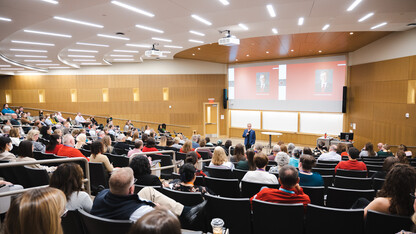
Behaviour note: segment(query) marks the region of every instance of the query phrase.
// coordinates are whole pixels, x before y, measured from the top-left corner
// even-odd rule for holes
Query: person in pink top
[[[129,151],[127,156],[130,158],[133,154],[138,153],[142,153],[143,143],[141,140],[137,140],[136,142],[135,140],[135,148]]]

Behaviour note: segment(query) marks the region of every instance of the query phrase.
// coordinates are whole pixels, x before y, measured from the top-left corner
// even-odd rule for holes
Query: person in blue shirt
[[[303,155],[300,157],[299,166],[299,176],[300,180],[299,185],[302,186],[323,186],[324,184],[323,180],[320,174],[315,172],[311,172],[313,166],[314,167],[316,163],[316,159],[313,156],[309,155]]]
[[[8,115],[15,114],[15,112],[11,109],[9,107],[7,103],[3,105],[3,107],[2,111],[1,111],[3,115]]]
[[[289,161],[289,165],[294,166],[296,168],[298,168],[299,163],[299,159],[302,153],[302,150],[299,148],[295,148],[292,153],[292,156]]]
[[[250,123],[247,124],[247,129],[245,129],[243,134],[242,137],[245,138],[244,143],[246,149],[252,148],[250,147],[255,144],[256,139],[256,135],[254,130],[250,127],[252,127],[252,124]]]

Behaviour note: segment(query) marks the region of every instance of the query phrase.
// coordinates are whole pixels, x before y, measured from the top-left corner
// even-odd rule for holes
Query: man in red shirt
[[[360,151],[354,147],[350,147],[348,151],[349,157],[348,155],[349,160],[347,161],[340,161],[335,168],[335,173],[337,169],[354,170],[368,171],[367,170],[365,163],[358,161],[357,160],[357,159],[359,156]]]
[[[83,157],[87,159],[89,162],[89,159],[82,154],[78,149],[74,148],[75,142],[74,137],[70,134],[66,134],[63,138],[63,146],[59,150],[57,154],[58,156],[75,157]]]
[[[281,203],[291,204],[296,203],[303,203],[305,206],[311,202],[309,196],[304,193],[302,188],[299,185],[299,181],[298,172],[295,167],[287,165],[279,169],[279,176],[278,180],[281,185],[280,189],[268,188],[264,188],[250,199],[251,201],[255,199],[268,202]]]

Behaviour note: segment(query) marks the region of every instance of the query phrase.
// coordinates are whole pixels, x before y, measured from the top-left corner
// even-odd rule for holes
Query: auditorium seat
[[[304,193],[308,195],[310,199],[312,204],[323,206],[324,204],[324,197],[325,187],[323,186],[301,186],[304,192]]]
[[[371,178],[364,178],[350,177],[340,176],[336,175],[334,179],[334,184],[333,182],[334,187],[341,188],[354,189],[361,190],[372,189],[372,185],[373,181]]]
[[[62,156],[58,156],[54,154],[48,153],[44,153],[40,152],[34,151],[34,155],[35,159],[37,160],[41,160],[58,159],[64,159],[68,157]],[[41,165],[52,166],[58,166],[62,163],[52,163],[44,164],[40,163]],[[35,153],[36,152],[36,155]]]
[[[128,220],[115,220],[103,218],[96,216],[90,214],[83,210],[79,210],[80,216],[82,221],[85,226],[86,230],[88,234],[112,234],[116,233],[119,234],[123,234],[128,233],[129,230],[133,223],[132,221]]]
[[[320,206],[312,204],[308,204],[306,211],[305,234],[331,234],[335,233],[340,234],[364,234],[364,209],[340,209]]]
[[[120,155],[127,155],[128,151],[127,151],[124,149],[118,148],[114,148],[113,150],[113,154]]]
[[[92,194],[95,195],[99,192],[101,185],[104,189],[109,187],[108,182],[108,178],[109,178],[107,170],[105,169],[103,164],[99,163],[89,162],[90,176],[90,180]]]
[[[338,208],[347,209],[351,208],[353,204],[357,201],[358,198],[365,198],[370,201],[374,200],[375,192],[373,189],[367,190],[361,190],[347,189],[331,187],[328,187],[327,194],[326,206],[334,208]]]
[[[204,201],[203,200],[202,194],[199,192],[186,192],[173,190],[169,188],[161,188],[160,192],[178,202],[186,206],[194,206],[199,204]]]
[[[328,163],[316,163],[315,167],[318,168],[335,168],[337,165],[338,164]]]
[[[327,175],[331,175],[332,177],[335,173],[335,169],[333,168],[319,168],[315,167],[311,169],[313,170],[311,171],[319,173],[322,176]]]
[[[280,233],[303,234],[304,207],[302,203],[294,204],[290,204],[274,203],[257,200],[253,198],[252,202],[253,216],[253,227],[254,233]]]
[[[210,189],[214,194],[219,195],[223,197],[236,197],[234,198],[240,197],[240,192],[239,183],[238,179],[226,179],[210,177],[205,177],[205,183],[206,187]]]
[[[148,156],[151,156],[152,160],[161,160],[160,163],[160,165],[161,167],[173,165],[172,157],[170,155],[162,154],[163,155],[155,154],[153,154]],[[161,170],[161,178],[164,179],[170,179],[172,174],[174,170],[173,168],[168,168],[170,169],[165,169]]]
[[[176,155],[176,161],[183,160],[183,162],[186,158],[186,153],[177,152]]]
[[[375,171],[381,171],[383,170],[383,166],[382,165],[366,164],[367,170],[370,171],[370,170]]]
[[[337,168],[336,175],[340,176],[351,177],[366,178],[367,176],[367,171],[350,170],[338,169]]]
[[[224,220],[225,226],[227,228],[230,230],[230,234],[251,234],[252,232],[251,210],[250,201],[248,198],[232,198],[218,197],[213,195],[205,194],[204,196],[207,201],[206,208],[205,208],[207,216],[206,218],[208,231],[212,233],[212,228],[210,223],[213,218],[220,218]]]
[[[226,169],[210,167],[205,167],[209,174],[209,176],[217,178],[231,179],[235,178],[233,173],[231,169]]]
[[[373,189],[377,191],[381,189],[384,183],[385,179],[378,178],[374,178],[373,181]]]
[[[241,181],[243,177],[244,177],[247,172],[246,170],[236,169],[233,170],[233,171],[235,178],[236,178],[240,181]]]
[[[91,153],[91,151],[86,149],[80,148],[82,149],[79,149],[82,154],[86,157],[90,157]]]
[[[85,229],[79,213],[78,210],[69,210],[64,217],[61,218],[61,223],[63,230],[64,234],[87,234],[86,230]]]
[[[272,184],[258,183],[243,181],[241,181],[241,197],[250,198],[256,194],[260,191],[262,187],[274,188],[278,188],[281,186],[278,184]]]
[[[397,233],[402,230],[410,231],[412,226],[413,226],[413,222],[411,221],[410,217],[387,214],[371,210],[368,210],[367,213],[365,228],[367,234],[393,233]]]
[[[25,166],[26,175],[28,176],[29,184],[30,187],[34,187],[38,186],[47,185],[49,184],[49,177],[48,173],[45,169],[33,168]]]
[[[318,160],[317,163],[328,164],[338,164],[339,162],[340,161],[330,160]]]
[[[113,165],[115,167],[127,167],[129,164],[129,158],[125,156],[122,155],[110,154],[105,155],[107,156],[109,160]]]

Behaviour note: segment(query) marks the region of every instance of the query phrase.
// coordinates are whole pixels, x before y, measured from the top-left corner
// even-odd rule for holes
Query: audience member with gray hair
[[[70,134],[66,134],[63,138],[63,146],[59,150],[57,154],[58,156],[73,157],[81,157],[86,158],[89,162],[89,159],[84,156],[78,149],[74,148],[75,142],[74,137]]]
[[[324,153],[319,156],[318,161],[341,161],[341,155],[337,154],[337,146],[335,145],[331,145],[328,153]]]
[[[198,135],[193,135],[192,138],[192,148],[196,149],[196,148],[200,147],[199,143],[197,142],[199,142],[199,138]]]
[[[123,134],[119,134],[117,137],[117,142],[118,143],[114,144],[114,148],[122,149],[126,151],[129,151],[130,150],[130,146],[126,143],[126,136]]]
[[[277,145],[274,145],[272,150],[272,154],[268,156],[269,161],[275,161],[275,158],[278,152],[279,153],[281,151],[280,146],[276,144]]]
[[[293,149],[292,153],[292,157],[290,158],[289,165],[294,166],[296,168],[298,168],[299,163],[299,159],[302,153],[302,150],[300,148],[297,148]]]
[[[276,154],[275,161],[277,162],[277,166],[270,168],[269,172],[278,173],[279,173],[280,169],[285,166],[289,164],[290,160],[290,158],[288,154],[285,152],[281,151]]]
[[[293,150],[295,149],[295,145],[293,143],[289,143],[287,146],[288,150],[288,155],[291,156],[292,156]]]
[[[29,131],[26,137],[26,140],[32,141],[34,147],[34,151],[39,151],[44,153],[46,149],[46,146],[43,144],[37,141],[39,138],[39,134],[41,133],[37,130],[33,129]]]

